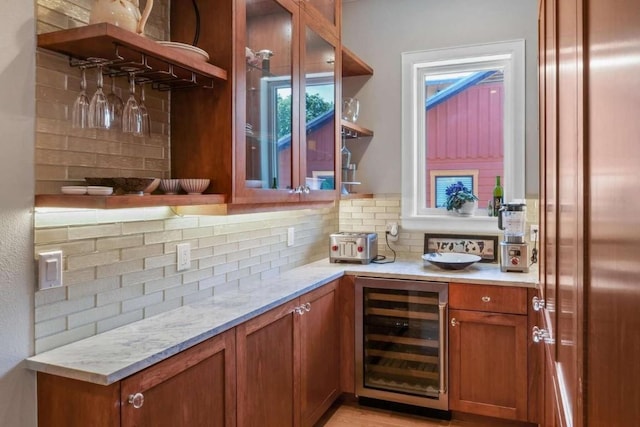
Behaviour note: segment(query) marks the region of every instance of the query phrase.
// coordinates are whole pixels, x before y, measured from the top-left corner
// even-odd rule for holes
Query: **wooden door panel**
[[[450,406],[453,410],[508,419],[527,420],[527,316],[489,313],[460,310],[450,310],[449,315],[455,325],[450,327]]]
[[[339,363],[339,338],[337,304],[337,290],[336,281],[300,298],[302,305],[309,304],[310,310],[297,318],[300,322],[300,345],[301,425],[306,426],[312,426],[330,406],[339,393],[340,372]]]
[[[238,397],[237,418],[239,427],[284,427],[297,425],[299,414],[295,412],[299,405],[299,387],[295,373],[299,363],[296,359],[298,353],[294,349],[295,338],[294,317],[293,309],[296,305],[296,300],[264,314],[237,327],[237,367]]]
[[[120,384],[116,383],[108,386],[104,386],[49,374],[37,372],[38,427],[83,427],[87,426],[104,427],[120,427]]]
[[[591,0],[587,3],[589,75],[588,87],[589,93],[588,128],[590,153],[589,160],[590,171],[589,182],[590,240],[589,286],[585,288],[588,303],[587,394],[586,410],[589,426],[627,426],[640,424],[640,288],[637,281],[640,276],[640,252],[637,248],[640,237],[640,228],[638,212],[640,208],[638,170],[640,155],[640,66],[637,59],[640,54],[640,8],[637,0]]]
[[[122,426],[174,427],[178,425],[201,426],[223,426],[230,427],[235,425],[235,371],[234,367],[235,347],[235,331],[228,331],[130,377],[122,381],[121,397],[122,401]],[[141,408],[135,408],[129,401],[129,397],[141,392],[144,400]]]

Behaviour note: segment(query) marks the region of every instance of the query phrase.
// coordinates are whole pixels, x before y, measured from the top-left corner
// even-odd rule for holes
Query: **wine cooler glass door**
[[[443,283],[420,282],[386,279],[358,278],[356,284],[357,329],[356,333],[357,361],[357,395],[429,407],[447,410],[446,375],[446,322],[447,285]]]

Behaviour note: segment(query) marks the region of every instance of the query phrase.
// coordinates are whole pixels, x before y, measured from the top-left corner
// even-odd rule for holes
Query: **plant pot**
[[[466,201],[460,208],[456,208],[455,211],[459,216],[472,216],[474,213],[476,209],[477,205],[476,201]]]

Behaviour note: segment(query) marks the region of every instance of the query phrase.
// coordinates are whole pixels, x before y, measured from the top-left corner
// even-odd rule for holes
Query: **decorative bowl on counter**
[[[169,195],[177,194],[180,190],[180,184],[179,179],[161,179],[160,184],[160,190]]]
[[[442,253],[434,252],[425,254],[422,257],[425,266],[432,264],[442,269],[449,270],[461,270],[481,260],[481,257],[477,255],[464,253],[448,252]]]
[[[201,179],[194,178],[190,179],[180,179],[179,182],[181,188],[189,194],[200,194],[206,190],[210,183],[210,179]]]

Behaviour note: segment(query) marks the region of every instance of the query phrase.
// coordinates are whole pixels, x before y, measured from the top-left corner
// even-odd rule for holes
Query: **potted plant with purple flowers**
[[[474,213],[478,199],[461,181],[459,181],[448,186],[446,190],[446,195],[447,197],[445,205],[448,211],[455,211],[458,215],[465,216],[470,216]]]

